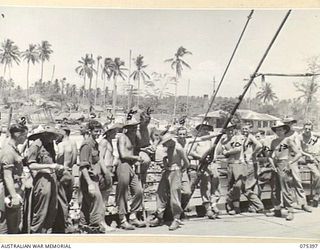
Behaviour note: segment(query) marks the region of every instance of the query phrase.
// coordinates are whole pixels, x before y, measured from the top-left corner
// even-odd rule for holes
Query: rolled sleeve
[[[9,169],[14,167],[15,159],[13,155],[11,153],[7,152],[4,156],[3,154],[2,161],[2,165],[3,169]]]

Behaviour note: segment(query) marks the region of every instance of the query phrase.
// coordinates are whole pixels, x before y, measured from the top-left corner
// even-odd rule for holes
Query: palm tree
[[[89,95],[88,93],[89,99],[89,106],[90,104],[89,110],[93,109],[92,108],[93,101],[92,92],[92,84],[93,74],[97,72],[96,71],[94,68],[95,61],[94,61],[92,53],[90,58],[89,65],[89,72],[88,70],[87,74],[89,78]]]
[[[70,97],[75,97],[77,93],[77,88],[75,84],[72,84],[70,91]]]
[[[98,87],[96,90],[96,99],[99,100],[102,94],[101,88]]]
[[[249,88],[249,106],[250,110],[252,106],[252,87],[257,87],[257,84],[255,82],[254,80]],[[246,89],[247,88],[249,79],[246,78],[242,80],[245,81],[245,85],[244,85],[243,89]],[[264,78],[263,76],[262,80],[263,78],[262,84],[264,84],[265,83]]]
[[[106,102],[106,98],[107,94],[106,89],[106,80],[110,80],[111,78],[111,72],[113,71],[114,67],[114,63],[112,59],[110,58],[105,58],[102,67],[102,73],[101,75],[104,81],[103,83],[104,97],[104,101],[103,103],[105,106]]]
[[[43,65],[45,61],[49,61],[50,57],[50,53],[51,55],[53,52],[53,50],[51,48],[52,45],[47,41],[42,41],[41,44],[38,44],[38,50],[39,56],[41,63],[41,75],[40,80],[42,83],[43,75]]]
[[[5,96],[5,91],[8,85],[8,81],[3,77],[0,77],[0,88],[2,96]]]
[[[135,59],[136,70],[130,75],[130,79],[132,76],[135,82],[136,80],[138,83],[138,89],[137,87],[138,94],[138,98],[137,103],[138,107],[140,103],[140,80],[142,79],[145,84],[146,78],[150,79],[150,76],[143,70],[149,65],[144,65],[143,59],[144,57],[140,55]]]
[[[7,83],[8,92],[8,96],[12,95],[11,94],[11,89],[14,88],[15,84],[14,80],[11,78],[10,78]]]
[[[79,65],[80,64],[75,70],[82,78],[83,76],[84,82],[82,94],[82,98],[84,98],[86,86],[86,77],[90,77],[88,78],[92,80],[93,74],[95,71],[93,68],[94,61],[91,54],[91,58],[88,53],[87,55],[86,53],[85,57],[81,57],[81,60],[78,61]],[[91,83],[89,88],[90,89],[91,87]]]
[[[175,91],[174,106],[174,110],[173,114],[175,118],[176,112],[177,92],[177,87],[180,76],[181,77],[183,69],[183,67],[187,67],[187,68],[191,69],[190,65],[183,60],[182,61],[182,57],[189,54],[190,55],[192,55],[192,53],[183,47],[179,47],[173,58],[172,58],[165,60],[165,62],[169,62],[171,63],[171,67],[175,72],[176,77],[177,81],[175,85]]]
[[[305,116],[308,117],[309,113],[310,106],[312,102],[315,98],[314,98],[316,94],[320,87],[316,81],[316,76],[312,76],[311,80],[309,82],[303,83],[294,83],[294,87],[295,86],[297,91],[302,93],[298,98],[298,100],[304,99],[305,101]]]
[[[15,62],[18,66],[20,62],[20,52],[18,46],[16,46],[12,40],[8,39],[7,39],[1,44],[0,53],[0,63],[3,64],[4,64],[4,70],[3,77],[5,77],[7,67],[12,67],[12,63]]]
[[[273,102],[278,99],[272,88],[272,87],[271,83],[266,83],[260,87],[260,91],[257,92],[256,98],[263,100],[264,103],[271,102]]]
[[[29,44],[29,48],[26,51],[22,52],[22,58],[27,61],[27,96],[28,101],[29,99],[29,79],[30,61],[33,65],[37,62],[39,62],[39,55],[35,44]]]
[[[99,67],[99,63],[102,58],[103,57],[99,56],[97,58],[97,62],[96,77],[95,92],[94,105],[96,105],[97,99],[97,91],[98,81]]]
[[[59,80],[57,79],[55,79],[53,86],[53,91],[55,94],[59,94],[61,90],[60,83],[59,85]]]
[[[83,99],[83,96],[85,95],[85,86],[83,85],[80,87],[80,89],[79,89],[79,97],[82,96]],[[80,98],[79,99],[80,99]]]
[[[70,97],[70,83],[67,83],[65,86],[65,95],[68,97]]]
[[[118,77],[123,78],[121,79],[125,80],[126,75],[123,71],[127,69],[123,67],[126,64],[120,58],[116,57],[113,61],[113,63],[110,63],[110,68],[109,66],[110,74],[110,78],[113,78],[114,82],[113,89],[112,108],[112,113],[115,118],[117,99],[117,83]]]

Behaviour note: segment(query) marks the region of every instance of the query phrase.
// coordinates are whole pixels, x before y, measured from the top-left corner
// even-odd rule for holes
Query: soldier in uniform
[[[99,187],[100,173],[100,166],[99,161],[100,161],[98,145],[96,139],[99,135],[103,126],[96,121],[92,120],[87,123],[85,130],[82,132],[84,139],[80,148],[79,157],[80,185],[80,190],[82,193],[81,212],[80,223],[84,230],[88,230],[90,232],[105,233],[109,231],[109,227],[105,221],[105,208]]]
[[[313,194],[312,201],[313,207],[318,207],[319,200],[320,196],[320,173],[319,169],[320,157],[319,159],[320,153],[320,143],[319,136],[315,135],[312,131],[313,129],[313,125],[311,121],[304,122],[303,132],[300,137],[301,149],[302,149],[303,159],[299,163],[306,166],[310,169],[312,176],[312,184]]]
[[[161,143],[164,148],[166,154],[163,159],[164,170],[161,177],[156,195],[157,202],[157,206],[156,217],[149,223],[150,227],[154,227],[159,226],[163,224],[163,216],[168,202],[170,202],[170,206],[172,214],[174,219],[169,228],[169,230],[176,230],[183,224],[180,220],[181,213],[183,212],[181,205],[181,193],[182,175],[188,167],[189,163],[184,150],[179,143],[173,139],[175,136],[168,134],[162,135]]]
[[[251,132],[251,125],[245,125],[241,127],[241,131],[243,138],[243,146],[244,160],[247,167],[247,173],[245,186],[246,194],[247,196],[251,196],[250,200],[252,201],[248,208],[248,212],[262,212],[264,209],[263,203],[261,201],[258,196],[259,194],[259,190],[257,174],[257,170],[256,157],[257,153],[262,149],[262,145],[255,137]]]
[[[191,195],[196,186],[193,184],[197,177],[197,165],[195,164],[190,164],[187,170],[183,172],[182,178],[181,197],[181,205],[183,210],[185,210],[191,197]],[[191,138],[188,138],[188,133],[187,129],[183,126],[179,126],[181,127],[178,127],[176,133],[177,137],[176,140],[184,150],[187,155],[191,142]],[[193,158],[191,155],[189,158],[191,162]]]
[[[312,213],[312,209],[308,206],[304,189],[302,185],[302,182],[299,167],[297,160],[296,162],[292,163],[291,169],[293,177],[293,186],[297,199],[297,204],[301,206],[302,210]],[[289,126],[290,128],[286,136],[291,138],[291,141],[295,144],[297,149],[301,152],[301,146],[299,138],[299,134],[295,131],[293,129],[293,124],[297,123],[297,120],[296,120],[291,117],[288,117],[284,118],[283,123]],[[294,158],[295,157],[293,152],[292,152],[290,157]]]
[[[229,214],[231,215],[240,214],[240,197],[242,192],[246,196],[250,204],[252,204],[256,207],[261,209],[261,202],[258,196],[246,189],[245,185],[248,172],[247,167],[244,161],[244,157],[243,153],[244,147],[244,141],[243,136],[235,133],[235,129],[236,125],[230,125],[226,129],[226,136],[222,137],[220,143],[218,148],[217,146],[217,158],[222,158],[223,157],[227,159],[228,171],[228,183],[229,189],[227,197],[227,202],[226,207]]]
[[[278,182],[277,174],[272,166],[269,161],[269,158],[271,150],[271,144],[272,140],[276,138],[276,136],[265,136],[265,130],[260,130],[262,131],[258,131],[255,135],[256,139],[261,143],[262,147],[258,153],[257,151],[256,162],[258,170],[258,177],[259,185],[262,189],[265,185],[265,184],[269,184],[271,188],[271,200],[275,197],[281,196],[281,191],[280,189],[276,189],[276,185],[281,185]],[[259,196],[261,191],[259,188]],[[279,192],[277,193],[274,192]]]
[[[27,138],[28,127],[18,124],[14,124],[9,127],[10,139],[7,145],[2,149],[0,157],[1,166],[0,177],[0,202],[1,200],[0,209],[0,233],[16,234],[21,232],[22,222],[22,207],[24,196],[24,192],[25,184],[23,176],[23,164],[22,157],[17,147],[19,145],[24,144]],[[5,203],[5,197],[10,201]]]
[[[271,154],[269,160],[272,166],[273,166],[277,173],[278,183],[281,185],[276,185],[276,189],[280,189],[282,196],[283,204],[288,210],[288,215],[286,216],[286,220],[290,221],[294,219],[293,210],[292,203],[293,205],[293,200],[291,184],[294,175],[292,168],[301,156],[301,154],[296,145],[293,141],[291,137],[287,135],[290,130],[290,126],[279,121],[271,128],[276,134],[277,138],[271,141]],[[274,211],[271,213],[267,213],[267,216],[272,216],[281,217],[281,196],[277,196],[274,200]],[[276,194],[280,194],[279,190]],[[294,157],[291,156],[294,155]]]
[[[138,155],[138,152],[133,152],[136,146],[137,140],[136,142],[137,136],[136,135],[139,123],[139,122],[134,119],[126,121],[128,122],[122,127],[125,129],[124,133],[120,134],[118,140],[117,144],[119,156],[119,164],[116,171],[118,182],[116,190],[116,203],[118,208],[119,214],[120,224],[120,228],[127,230],[133,230],[137,227],[144,227],[147,225],[142,221],[137,218],[137,212],[142,208],[143,198],[143,191],[141,181],[140,182],[138,176],[136,173],[135,168],[139,168],[141,163],[143,161],[142,157]],[[127,205],[128,201],[128,195],[129,187],[132,194],[131,208],[130,212]],[[126,216],[129,212],[129,223],[127,220]]]
[[[28,156],[27,154],[28,163],[34,177],[33,185],[34,187],[32,195],[31,210],[31,233],[51,233],[53,228],[57,213],[57,178],[56,171],[64,171],[64,166],[55,163],[56,155],[54,148],[54,140],[58,139],[61,135],[56,129],[49,127],[44,127],[40,126],[27,138],[33,141],[28,150]]]

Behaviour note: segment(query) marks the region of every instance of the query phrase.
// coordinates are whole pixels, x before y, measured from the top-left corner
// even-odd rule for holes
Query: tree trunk
[[[133,87],[134,86],[130,85],[129,86],[130,90],[129,88],[128,99],[128,110],[132,109],[131,108],[132,102],[132,91]]]
[[[92,98],[92,79],[93,75],[92,75],[89,80],[90,80],[89,83],[89,91],[88,95],[89,103],[89,110],[93,109],[92,108],[92,103],[93,105]]]
[[[109,92],[108,87],[109,86],[106,86],[105,91],[105,104],[108,103]]]
[[[310,104],[307,100],[306,104],[305,113],[305,119],[308,120],[309,118],[309,106]]]
[[[55,65],[53,65],[52,75],[51,78],[51,82],[53,82],[55,71]]]
[[[3,86],[5,82],[5,77],[7,64],[4,65],[3,81],[3,82],[0,87],[0,96],[3,97],[4,93],[3,94],[4,88],[4,86]]]
[[[188,81],[187,94],[187,96],[186,107],[187,105],[186,110],[186,114],[188,117],[189,109],[189,97],[190,83],[190,78]]]
[[[7,64],[5,62],[4,69],[3,78],[5,79],[6,70],[7,66]]]
[[[114,81],[113,92],[112,107],[112,113],[114,118],[116,116],[116,112],[117,96],[117,83],[116,79],[117,80],[115,76]]]
[[[176,74],[176,79],[175,90],[174,105],[174,109],[173,114],[174,120],[176,116],[176,112],[177,100],[177,91],[178,81],[178,77]]]
[[[107,105],[106,104],[106,76],[104,76],[103,89],[103,97],[104,95],[103,102],[103,106]]]
[[[27,99],[29,102],[29,74],[30,62],[28,62],[27,73]]]
[[[138,93],[137,98],[137,105],[139,108],[140,100],[140,75],[138,75],[138,91],[137,95]]]
[[[42,59],[41,64],[41,75],[40,82],[42,82],[43,76],[43,65],[44,61]]]
[[[97,70],[96,79],[95,90],[94,105],[98,104],[97,103],[97,89],[98,81],[99,67],[99,61],[98,59],[97,66]]]
[[[85,94],[86,88],[86,73],[84,76],[84,86],[82,96],[82,104],[84,102],[85,96],[86,92]]]

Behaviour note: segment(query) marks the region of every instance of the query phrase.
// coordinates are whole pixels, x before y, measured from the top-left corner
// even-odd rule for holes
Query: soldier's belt
[[[243,164],[246,163],[240,160],[230,160],[226,163],[231,164]]]
[[[289,159],[279,159],[275,158],[274,161],[276,162],[280,162],[289,161]]]
[[[178,166],[171,166],[169,167],[165,167],[164,170],[169,171],[174,171],[182,169]]]

